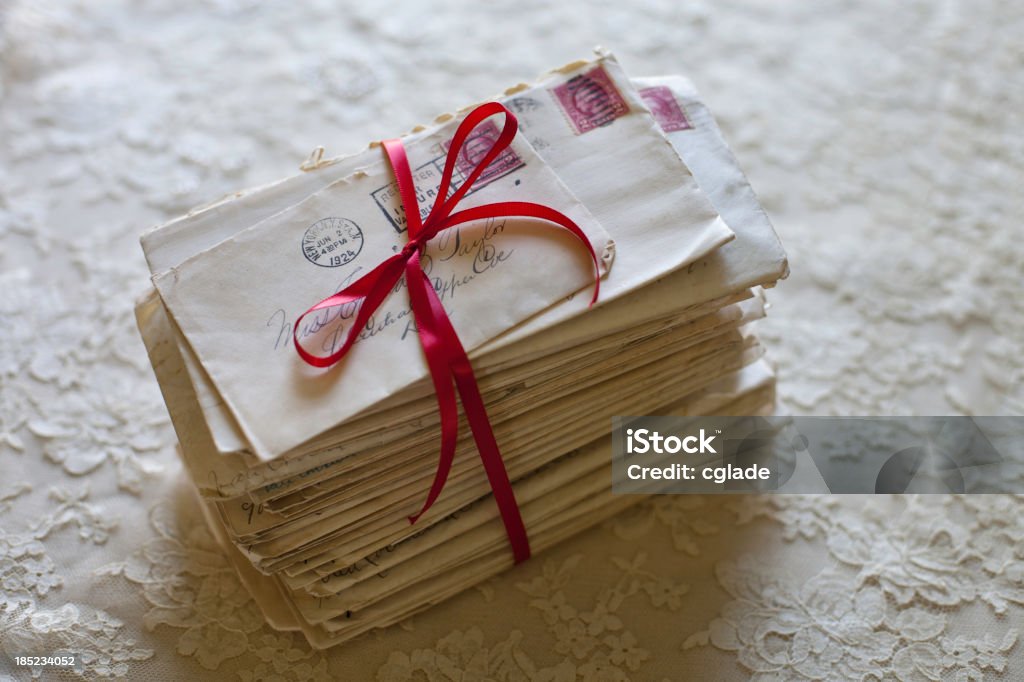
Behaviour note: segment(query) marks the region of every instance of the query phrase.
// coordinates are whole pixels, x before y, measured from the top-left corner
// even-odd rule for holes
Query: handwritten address
[[[429,246],[422,258],[422,267],[442,304],[452,301],[459,290],[507,262],[514,253],[514,249],[503,249],[498,242],[506,227],[506,219],[488,219],[481,233],[480,229],[464,230],[460,227],[443,232]],[[344,343],[350,324],[359,312],[360,300],[314,312],[304,319],[296,334],[300,342],[316,338],[322,352],[331,353]],[[401,340],[417,331],[410,307],[406,305],[396,311],[380,311],[369,319],[363,331],[358,334],[357,342],[377,336],[390,328],[401,328]],[[268,318],[265,325],[272,333],[274,351],[290,347],[294,320],[284,308],[278,308]],[[435,263],[462,262],[469,262],[468,272],[461,274],[450,272],[435,274]],[[351,284],[360,272],[360,268],[343,279],[335,291],[340,291]],[[392,290],[392,295],[399,292],[407,286],[403,278]]]

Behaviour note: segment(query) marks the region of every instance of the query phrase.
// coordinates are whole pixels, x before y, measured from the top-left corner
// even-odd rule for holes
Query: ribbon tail
[[[413,257],[406,264],[406,278],[411,306],[434,387],[439,409],[441,432],[441,447],[434,479],[425,502],[418,513],[409,517],[410,523],[415,523],[434,503],[444,487],[454,459],[458,434],[458,415],[456,398],[438,319],[428,297],[433,291],[421,268],[418,258]]]
[[[467,418],[471,428],[512,548],[515,563],[520,563],[528,559],[531,553],[527,533],[511,483],[489,421],[483,401],[468,358],[464,355],[453,366],[453,373]]]
[[[435,319],[448,344],[450,368],[491,487],[517,564],[527,560],[531,554],[528,537],[515,495],[488,417],[484,403],[468,357],[437,295],[424,276],[427,285],[425,289]]]

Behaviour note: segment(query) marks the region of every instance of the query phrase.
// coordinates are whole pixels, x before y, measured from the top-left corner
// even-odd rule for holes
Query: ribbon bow
[[[383,141],[383,147],[395,175],[406,218],[408,241],[402,250],[341,291],[312,306],[296,320],[292,335],[297,352],[306,363],[318,367],[328,367],[341,360],[354,344],[359,333],[405,273],[412,312],[437,396],[441,429],[441,446],[438,466],[428,496],[420,512],[408,518],[412,524],[433,505],[444,486],[454,458],[458,434],[457,389],[508,536],[516,564],[531,556],[526,531],[469,359],[431,283],[421,267],[420,259],[427,242],[444,230],[476,220],[503,217],[530,217],[548,221],[572,232],[589,251],[595,266],[595,287],[591,305],[597,300],[600,286],[598,258],[587,236],[573,220],[553,208],[530,202],[497,202],[452,212],[487,167],[511,144],[519,124],[511,112],[499,103],[493,102],[476,107],[461,123],[450,145],[436,200],[426,219],[421,221],[411,169],[401,139]],[[313,312],[359,300],[363,301],[343,344],[328,356],[313,355],[301,346],[297,337],[302,319]],[[458,155],[473,130],[488,117],[503,113],[504,125],[496,141],[458,189],[448,196]]]

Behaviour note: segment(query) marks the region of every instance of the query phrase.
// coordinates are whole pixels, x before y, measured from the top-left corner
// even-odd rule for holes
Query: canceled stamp
[[[493,120],[487,120],[475,128],[462,147],[456,159],[456,169],[460,185],[473,172],[497,141],[501,132]],[[509,146],[490,163],[474,184],[474,189],[478,189],[522,167],[525,163]],[[450,149],[450,140],[442,145],[446,152]]]
[[[456,160],[451,185],[449,192],[453,192],[465,182],[499,137],[500,131],[494,122],[488,120],[478,126],[466,140]],[[437,196],[447,156],[441,155],[414,169],[412,174],[422,219],[426,217]],[[408,227],[396,182],[392,182],[371,192],[371,196],[389,222],[398,233],[404,233]],[[490,163],[467,194],[473,193],[493,182],[523,168],[526,164],[510,146],[499,154],[497,158]],[[452,143],[448,140],[440,145],[444,152],[448,151]]]
[[[576,133],[581,134],[609,124],[618,118],[627,114],[629,107],[602,66],[598,66],[585,73],[577,75],[551,90],[553,94]]]
[[[338,267],[353,261],[361,250],[364,242],[362,231],[354,221],[345,218],[329,217],[316,221],[305,231],[302,241],[302,251],[307,260],[316,265],[323,267]]]
[[[650,109],[654,118],[664,132],[671,132],[692,129],[693,127],[669,88],[665,86],[655,86],[639,90],[640,96]]]

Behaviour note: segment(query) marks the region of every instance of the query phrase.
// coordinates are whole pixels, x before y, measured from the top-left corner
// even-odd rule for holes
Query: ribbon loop
[[[339,292],[320,301],[297,318],[292,336],[299,356],[310,365],[327,368],[341,360],[351,348],[369,320],[404,275],[412,311],[437,398],[441,432],[440,455],[434,479],[420,512],[408,518],[412,523],[429,510],[442,492],[453,462],[458,439],[458,415],[456,392],[461,401],[509,539],[516,564],[530,557],[529,539],[469,359],[431,282],[422,269],[420,260],[427,242],[442,231],[473,221],[501,217],[532,217],[552,223],[573,233],[587,249],[595,266],[595,287],[591,305],[599,298],[600,270],[597,254],[583,230],[567,216],[553,208],[528,202],[498,202],[452,212],[486,169],[512,143],[519,125],[513,114],[501,104],[491,101],[472,110],[458,127],[450,145],[435,202],[425,220],[421,219],[410,163],[401,139],[388,140],[381,143],[394,173],[406,219],[407,242],[400,251]],[[343,344],[322,357],[309,352],[300,343],[301,321],[313,312],[357,301],[361,303]],[[474,129],[489,117],[502,113],[504,122],[498,137],[458,188],[448,196],[458,157]]]
[[[384,140],[382,144],[395,176],[403,209],[406,217],[407,234],[410,241],[419,236],[422,226],[411,169],[404,146],[400,139]]]
[[[407,258],[400,254],[396,254],[341,291],[324,299],[307,310],[298,317],[293,328],[293,341],[297,352],[306,363],[316,367],[328,367],[340,361],[349,351],[358,337],[358,330],[364,328],[369,319],[400,279],[402,272],[401,263]],[[300,341],[299,334],[303,320],[313,312],[334,307],[363,300],[343,344],[325,356],[315,355],[304,348]]]
[[[477,107],[461,122],[450,144],[443,174],[437,197],[427,220],[439,220],[448,215],[486,169],[503,151],[509,147],[518,129],[518,121],[510,111],[497,102],[491,102]],[[473,130],[486,119],[498,113],[504,114],[504,122],[498,138],[458,189],[448,198],[448,193],[458,157]]]

